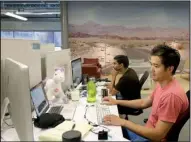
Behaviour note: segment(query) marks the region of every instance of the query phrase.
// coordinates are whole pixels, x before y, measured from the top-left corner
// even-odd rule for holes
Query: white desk
[[[81,122],[87,121],[84,117],[85,112],[87,103],[86,98],[86,97],[83,98],[79,98],[81,99],[77,102],[72,102],[71,100],[70,104],[67,104],[63,106],[66,107],[66,108],[70,106],[71,107],[77,106],[75,112],[73,119],[76,123],[77,122],[83,121]],[[108,141],[128,141],[127,139],[123,138],[123,136],[121,126],[105,126],[110,129]],[[4,140],[5,139],[7,141],[15,140],[19,140],[16,132],[14,128],[11,128],[1,133]],[[93,122],[97,123],[97,117],[95,107],[89,107],[86,114],[87,118]],[[89,132],[84,138],[83,140],[86,141],[98,141],[98,135],[93,133],[94,132]],[[34,137],[35,141],[38,141],[38,136],[41,134],[42,130],[38,128],[34,127],[33,126]],[[109,106],[110,110],[111,113],[117,115],[118,115],[118,111],[117,106]],[[97,98],[97,102],[95,103],[99,103],[101,100],[100,94],[98,91]],[[62,112],[63,116],[67,118],[67,113]],[[68,113],[70,116],[72,115]]]

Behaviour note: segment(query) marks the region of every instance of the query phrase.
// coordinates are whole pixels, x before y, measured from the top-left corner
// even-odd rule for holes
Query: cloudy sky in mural
[[[134,2],[130,1],[127,1],[123,2],[69,2],[68,9],[69,24],[83,24],[89,21],[92,21],[99,24],[106,25],[119,25],[127,27],[165,27],[188,28],[189,24],[189,10],[190,6],[189,2],[182,2],[178,1],[172,2],[173,1],[163,2],[140,2],[136,1]]]

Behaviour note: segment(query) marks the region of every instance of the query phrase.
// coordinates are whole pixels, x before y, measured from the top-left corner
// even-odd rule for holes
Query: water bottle
[[[93,78],[90,78],[87,84],[87,91],[88,95],[87,100],[88,103],[92,103],[96,102],[96,92],[97,94],[96,89],[96,85]]]

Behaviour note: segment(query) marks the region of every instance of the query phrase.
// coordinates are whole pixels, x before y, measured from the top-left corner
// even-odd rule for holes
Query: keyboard
[[[99,86],[104,86],[108,83],[104,82],[97,82],[96,85]]]
[[[98,125],[103,124],[103,120],[104,116],[111,114],[109,108],[109,106],[103,105],[96,105],[96,107],[97,121]]]
[[[60,114],[61,110],[62,112],[63,106],[52,106],[48,112],[49,113],[53,113]]]

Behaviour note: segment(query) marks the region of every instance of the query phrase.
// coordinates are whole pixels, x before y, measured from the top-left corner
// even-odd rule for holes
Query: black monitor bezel
[[[72,82],[74,86],[73,75],[74,75],[73,71],[73,68],[72,63],[78,60],[80,60],[81,62],[81,73],[82,73],[82,63],[82,59],[83,58],[79,57],[78,58],[71,60],[71,64],[72,78]],[[83,74],[82,74],[81,75],[80,83],[82,80],[82,78]]]
[[[36,85],[30,89],[30,94],[31,100],[33,104],[34,108],[35,111],[37,116],[39,117],[40,115],[39,116],[35,107],[35,105],[32,98],[31,91],[32,91],[40,86],[41,86],[45,97],[45,99],[48,105],[47,106],[43,111],[41,114],[41,116],[44,112],[45,114],[49,108],[49,104],[47,96],[45,91],[44,88],[43,82],[42,81],[40,82]]]

